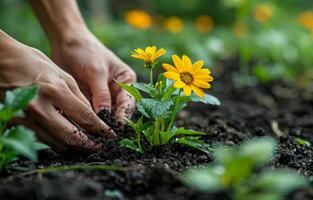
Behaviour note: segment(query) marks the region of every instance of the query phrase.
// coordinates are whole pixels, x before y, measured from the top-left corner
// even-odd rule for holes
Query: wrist
[[[53,36],[50,37],[50,41],[51,43],[52,49],[56,49],[61,47],[59,46],[70,44],[89,37],[91,33],[89,31],[86,25],[84,24],[72,24],[68,26],[67,25],[66,28],[64,28],[58,33]]]
[[[19,43],[11,37],[1,30],[0,31],[0,55],[2,51],[3,52],[7,52],[8,49],[10,49],[10,47],[17,46],[15,45]]]

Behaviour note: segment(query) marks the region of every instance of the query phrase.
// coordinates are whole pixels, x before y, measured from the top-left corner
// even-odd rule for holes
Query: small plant
[[[216,105],[220,104],[219,100],[213,96],[204,93],[203,90],[211,87],[210,82],[212,82],[213,78],[209,69],[202,68],[205,63],[201,60],[193,64],[189,58],[185,55],[180,58],[176,55],[171,56],[175,66],[166,63],[162,65],[166,72],[160,74],[156,83],[153,80],[153,71],[155,67],[157,58],[165,54],[166,50],[162,49],[158,50],[155,46],[144,49],[136,49],[132,57],[144,60],[144,65],[150,72],[150,83],[139,83],[129,84],[117,83],[135,98],[136,102],[136,106],[141,115],[137,121],[127,120],[129,124],[135,131],[136,135],[134,139],[122,139],[121,145],[141,153],[145,152],[142,146],[142,134],[151,146],[162,145],[171,142],[177,142],[197,149],[208,153],[211,149],[209,145],[203,142],[198,136],[207,134],[202,132],[192,130],[188,130],[182,127],[178,128],[174,126],[174,121],[177,114],[185,107],[188,102],[201,102]],[[146,99],[141,93],[145,93]]]
[[[49,147],[41,143],[37,143],[33,132],[30,130],[20,125],[6,129],[8,123],[12,118],[17,117],[23,117],[24,115],[22,110],[26,107],[28,103],[36,97],[38,91],[38,87],[34,86],[29,87],[21,88],[6,92],[4,102],[0,104],[0,171],[5,167],[11,162],[17,160],[19,155],[24,156],[34,161],[37,160],[37,151],[48,148]]]
[[[253,199],[258,200],[281,200],[284,194],[296,189],[306,186],[308,182],[304,177],[299,175],[294,171],[287,169],[263,170],[258,173],[254,173],[256,169],[258,169],[270,161],[276,149],[277,144],[272,138],[264,138],[254,139],[242,145],[237,149],[226,147],[221,147],[216,150],[215,157],[215,163],[208,166],[188,170],[181,175],[181,180],[187,185],[193,188],[206,192],[226,191],[234,200],[249,200]]]

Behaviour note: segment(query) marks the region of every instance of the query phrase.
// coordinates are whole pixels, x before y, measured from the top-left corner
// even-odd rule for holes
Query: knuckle
[[[54,96],[58,95],[58,89],[55,85],[51,83],[46,83],[48,84],[43,84],[41,87],[42,93],[47,96]]]
[[[63,141],[66,145],[73,146],[79,146],[82,141],[83,140],[88,138],[85,138],[83,134],[78,131],[74,129],[69,129],[71,130],[66,131],[63,137]]]
[[[105,68],[101,66],[103,65],[94,64],[89,67],[88,68],[88,73],[92,75],[93,76],[97,75],[98,76],[103,76],[103,74],[107,74]]]
[[[64,92],[68,91],[68,86],[65,80],[61,78],[60,78],[55,81],[55,85],[59,92],[61,92],[61,94]]]
[[[81,114],[78,122],[79,124],[80,125],[86,127],[92,127],[95,123],[95,115],[92,110],[87,109],[82,113]]]

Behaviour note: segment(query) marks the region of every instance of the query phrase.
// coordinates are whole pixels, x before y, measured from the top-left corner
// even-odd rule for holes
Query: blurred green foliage
[[[96,0],[88,1],[79,0],[79,4],[83,14],[89,26],[101,41],[115,52],[138,72],[141,77],[148,77],[142,73],[139,63],[130,58],[131,51],[135,48],[156,45],[167,49],[170,55],[174,53],[180,54],[187,54],[193,59],[203,59],[208,66],[217,66],[220,61],[239,58],[239,62],[234,64],[237,68],[234,78],[235,82],[242,81],[238,84],[249,84],[254,82],[246,82],[246,77],[251,77],[259,83],[269,82],[278,79],[283,79],[290,82],[299,81],[304,84],[311,80],[313,76],[312,66],[313,62],[313,29],[306,28],[298,22],[299,16],[302,12],[313,10],[313,2],[309,0],[287,0],[283,2],[276,0],[256,0],[252,1],[244,0],[162,0],[155,1],[149,0],[138,0],[134,1],[118,0],[101,1],[105,8],[102,15],[94,15],[94,6],[89,5]],[[22,42],[37,48],[49,55],[50,50],[48,41],[43,32],[28,3],[22,0],[2,0],[0,4],[0,27],[13,37]],[[126,23],[124,18],[128,10],[139,9],[146,11],[152,18],[152,26],[147,29],[138,29]],[[212,30],[204,34],[197,31],[196,18],[201,15],[209,16],[213,19]],[[181,21],[183,28],[175,33],[168,31],[165,25],[168,21],[170,16],[177,16]],[[271,8],[264,11],[261,5],[265,5]],[[307,19],[308,23],[313,23],[313,19]],[[162,59],[169,60],[168,56]],[[175,23],[169,25],[175,26]]]

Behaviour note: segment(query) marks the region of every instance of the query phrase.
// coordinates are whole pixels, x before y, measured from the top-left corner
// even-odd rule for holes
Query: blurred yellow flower
[[[173,55],[172,57],[175,67],[171,65],[166,63],[162,65],[165,70],[164,76],[167,78],[176,81],[173,85],[175,88],[180,89],[182,88],[185,95],[189,97],[192,91],[198,96],[203,98],[204,94],[203,89],[211,88],[211,84],[208,82],[213,82],[213,77],[209,75],[212,73],[209,69],[202,68],[204,64],[202,60],[195,62],[193,65],[190,58],[184,55],[180,59],[177,55]]]
[[[213,28],[214,26],[214,22],[212,18],[212,17],[205,15],[201,15],[197,17],[195,23],[197,30],[201,33],[206,33],[210,32]]]
[[[247,35],[248,31],[248,27],[244,22],[240,21],[236,21],[233,27],[233,31],[236,36],[238,37],[242,37]]]
[[[255,7],[254,6],[253,14],[254,18],[258,21],[264,23],[262,22],[266,22],[270,19],[271,19],[273,11],[273,7],[267,4],[260,4]]]
[[[180,32],[183,28],[184,25],[182,19],[176,16],[172,16],[168,18],[167,18],[164,23],[165,28],[172,33],[176,33]]]
[[[152,18],[150,14],[143,10],[137,9],[136,9],[128,11],[125,15],[125,19],[128,24],[134,27],[141,29],[146,29],[150,27],[151,27],[152,23]]]
[[[144,50],[140,48],[135,49],[131,56],[134,58],[140,59],[144,61],[145,62],[145,66],[149,68],[152,67],[152,66],[156,59],[165,54],[166,52],[167,51],[163,48],[157,50],[156,46],[149,46]]]
[[[312,32],[313,32],[313,11],[307,11],[302,13],[301,13],[298,18],[298,23],[304,27],[308,29]]]

